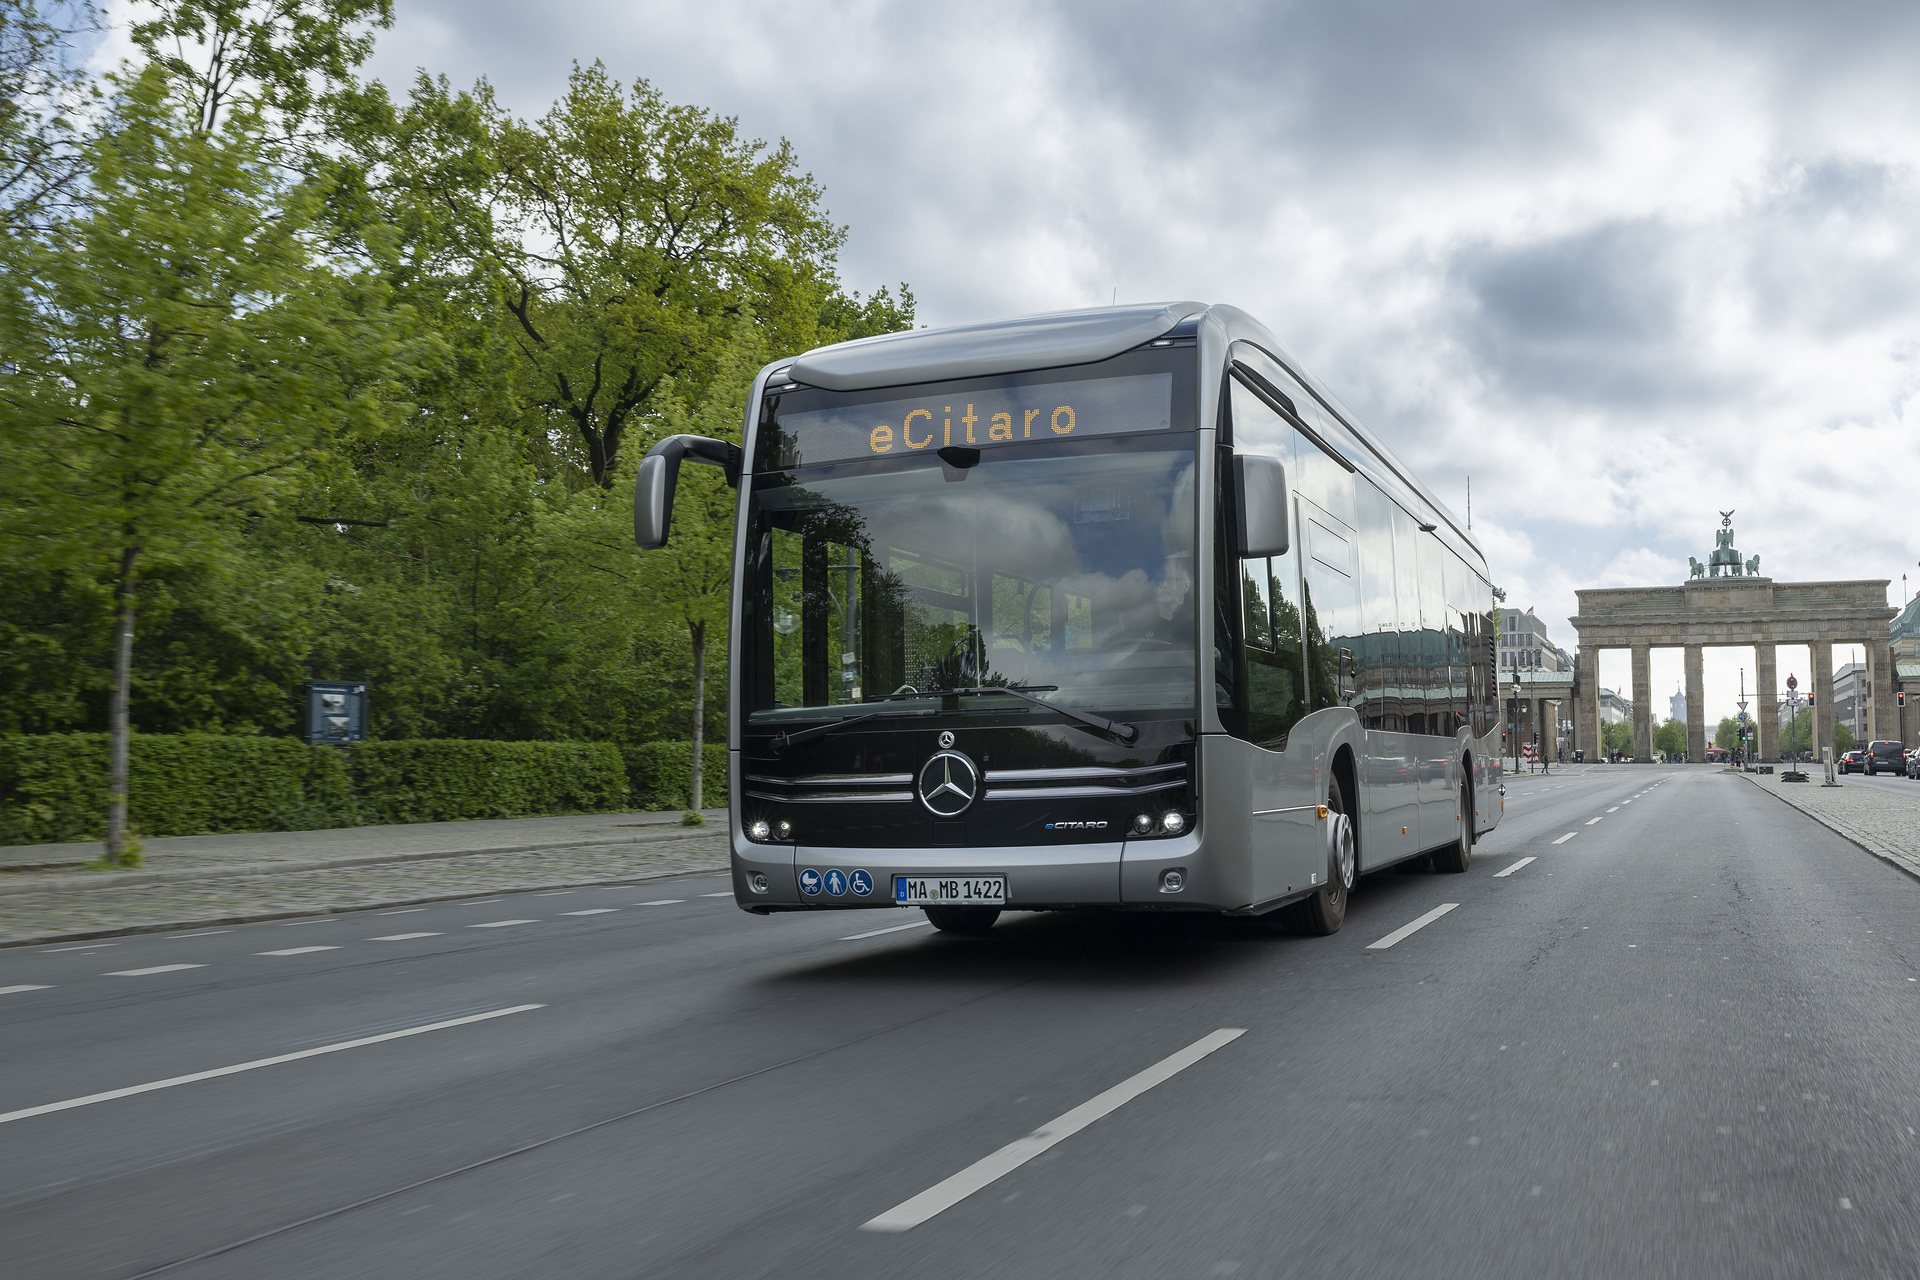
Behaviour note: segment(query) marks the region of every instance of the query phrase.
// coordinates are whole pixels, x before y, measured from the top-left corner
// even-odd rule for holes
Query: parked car
[[[1842,754],[1837,763],[1837,771],[1843,774],[1864,771],[1865,749],[1856,747]]]
[[[1907,764],[1904,743],[1891,740],[1875,740],[1868,744],[1864,767],[1868,776],[1876,776],[1882,772],[1905,774]]]
[[[1920,747],[1917,747],[1907,753],[1907,763],[1906,774],[1909,779],[1920,780]]]

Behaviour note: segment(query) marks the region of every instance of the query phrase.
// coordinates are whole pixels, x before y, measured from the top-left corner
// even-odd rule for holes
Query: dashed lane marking
[[[477,928],[495,928],[512,926],[539,922],[532,919],[511,919],[473,924],[466,927]]]
[[[721,892],[701,894],[700,897],[705,898],[716,898],[725,897],[730,898],[735,896],[732,890],[721,891]]]
[[[437,932],[410,932],[400,934],[375,937],[368,940],[386,942],[410,940],[444,935]]]
[[[1555,839],[1552,844],[1557,845],[1562,844],[1578,835],[1578,832],[1569,832]]]
[[[932,1187],[863,1223],[861,1231],[896,1233],[907,1231],[934,1217],[1021,1166],[1130,1101],[1196,1063],[1246,1033],[1242,1028],[1221,1028],[987,1156]]]
[[[0,987],[0,995],[4,995],[49,989],[48,985],[38,984],[22,984],[3,987]]]
[[[579,917],[608,913],[617,913],[618,909],[614,908],[594,908],[561,913],[566,916]]]
[[[102,942],[75,946],[68,946],[46,949],[41,952],[46,954],[79,951],[90,951],[119,944],[111,942]]]
[[[224,929],[218,929],[190,933],[170,934],[164,936],[175,939],[203,937],[227,933],[232,931]]]
[[[314,945],[266,951],[254,954],[262,956],[291,956],[340,949],[337,945]]]
[[[684,902],[687,900],[671,899],[664,899],[662,900],[653,900],[632,904],[630,905],[639,906],[676,905]]]
[[[539,1004],[527,1004],[480,1013],[276,1056],[13,1111],[0,1114],[0,1124],[37,1116],[322,1055],[539,1009],[546,1006]]]
[[[203,964],[189,963],[181,963],[111,972],[102,976],[142,976],[207,967]]]
[[[1537,860],[1534,856],[1528,856],[1517,861],[1495,874],[1494,878],[1502,878],[1510,875]]]
[[[1614,806],[1609,808],[1606,812],[1609,813],[1617,812],[1620,806]]]
[[[1604,814],[1590,819],[1588,821],[1585,825],[1592,825],[1602,820],[1603,820]]]
[[[861,940],[873,937],[921,927],[929,926],[932,922],[924,919],[903,924],[846,936],[838,940]]]
[[[1437,920],[1461,905],[1457,903],[1444,903],[1396,930],[1368,945],[1368,950],[1383,950],[1391,947]]]

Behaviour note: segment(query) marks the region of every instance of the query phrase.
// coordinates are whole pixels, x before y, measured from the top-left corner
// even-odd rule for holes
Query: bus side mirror
[[[741,478],[743,455],[740,446],[725,441],[691,435],[676,435],[661,441],[641,460],[637,475],[634,502],[635,541],[641,549],[659,549],[668,541],[679,466],[683,458],[722,467],[729,485],[737,487]]]
[[[1284,464],[1277,459],[1256,455],[1234,455],[1232,459],[1238,514],[1238,556],[1244,560],[1284,555],[1290,547],[1288,514],[1289,498]]]

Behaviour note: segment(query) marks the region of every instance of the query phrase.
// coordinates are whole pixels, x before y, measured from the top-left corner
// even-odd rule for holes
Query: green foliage
[[[1834,728],[1834,744],[1836,755],[1843,753],[1854,748],[1859,742],[1846,724],[1836,721]]]
[[[666,810],[687,807],[692,779],[692,751],[690,741],[658,741],[626,747],[624,753],[634,807],[646,810]],[[727,803],[727,752],[723,743],[708,743],[703,746],[704,801],[705,807],[724,807]]]
[[[1632,723],[1627,721],[1616,723],[1608,723],[1603,726],[1603,741],[1606,752],[1621,751],[1631,755],[1634,748]]]
[[[292,739],[201,734],[135,735],[131,743],[131,823],[147,837],[612,811],[626,807],[627,782],[620,750],[608,743],[431,740],[363,743],[347,749],[308,745]],[[104,733],[0,737],[0,845],[100,839],[104,828],[99,799],[106,786],[109,741]]]
[[[1723,717],[1716,728],[1714,736],[1714,745],[1724,750],[1732,751],[1743,747],[1741,732],[1742,726],[1736,717]],[[1757,726],[1750,721],[1746,727],[1750,741],[1745,744],[1747,748],[1758,751]]]
[[[1655,730],[1653,737],[1654,750],[1659,753],[1685,755],[1688,749],[1686,726],[1684,722],[1669,718]]]
[[[293,826],[340,826],[344,821],[310,823],[318,809],[344,810],[351,790],[338,754],[290,739],[189,734],[167,736],[135,734],[130,747],[130,825],[147,836],[289,829]],[[107,786],[108,738],[104,733],[0,737],[0,843],[15,844],[100,839],[105,829],[100,799]]]
[[[1783,755],[1806,751],[1810,749],[1812,729],[1812,713],[1810,709],[1803,708],[1796,712],[1790,722],[1780,728],[1780,749]]]

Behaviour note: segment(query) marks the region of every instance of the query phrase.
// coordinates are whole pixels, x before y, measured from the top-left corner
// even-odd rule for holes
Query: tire
[[[1444,873],[1462,873],[1468,870],[1472,857],[1472,846],[1474,842],[1473,793],[1471,776],[1463,776],[1458,801],[1460,808],[1459,829],[1454,842],[1444,848],[1434,851],[1431,856],[1434,870]]]
[[[1352,824],[1347,800],[1339,777],[1331,780],[1327,805],[1332,812],[1329,821],[1335,824],[1332,845],[1328,850],[1326,883],[1309,897],[1285,909],[1284,923],[1294,932],[1314,936],[1330,936],[1342,927],[1352,892],[1357,880],[1357,834]]]
[[[988,933],[994,925],[1000,913],[1000,909],[989,907],[945,907],[929,906],[922,909],[931,924],[941,932],[967,936],[979,936]]]

